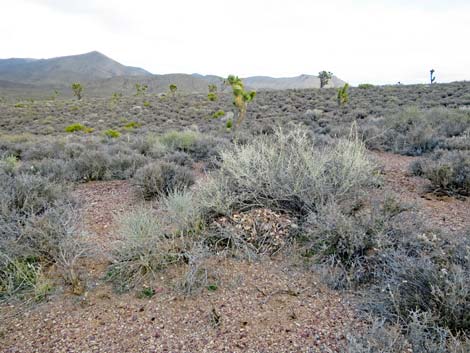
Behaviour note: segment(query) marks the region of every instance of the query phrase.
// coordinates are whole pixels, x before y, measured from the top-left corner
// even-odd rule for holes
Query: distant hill
[[[72,82],[105,79],[117,76],[147,76],[152,74],[140,68],[125,66],[96,51],[84,54],[60,57],[48,59],[26,59],[20,58],[0,59],[0,80],[19,83],[43,85],[51,84],[60,85],[70,84]]]
[[[295,89],[316,88],[320,88],[320,80],[317,76],[309,75],[302,75],[294,77],[276,78],[264,76],[260,76],[248,77],[244,79],[245,85],[250,88],[256,90],[272,90]],[[341,80],[334,75],[326,87],[338,87],[344,85],[345,82]]]
[[[209,83],[222,87],[223,78],[215,75],[185,74],[176,74],[154,75],[144,69],[122,65],[118,62],[96,51],[84,54],[46,59],[16,58],[6,59],[0,59],[0,95],[24,97],[48,97],[55,90],[59,90],[61,95],[70,96],[72,92],[70,86],[72,82],[80,82],[84,87],[84,96],[108,96],[115,92],[119,92],[126,95],[135,93],[135,83],[147,84],[149,94],[167,92],[169,84],[176,84],[179,92],[190,93],[207,92]],[[277,78],[262,76],[247,77],[243,79],[247,88],[257,90],[280,90],[287,89],[320,88],[320,81],[318,77],[310,75],[301,75],[296,77]],[[334,76],[327,87],[338,87],[345,83],[338,78]]]

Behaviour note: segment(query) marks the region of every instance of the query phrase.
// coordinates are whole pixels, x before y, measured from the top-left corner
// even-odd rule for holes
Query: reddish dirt
[[[84,184],[79,184],[75,189],[73,194],[78,199],[81,204],[82,221],[84,230],[93,235],[93,241],[101,246],[108,247],[112,240],[116,240],[116,217],[130,210],[138,201],[133,190],[128,181],[117,180],[119,181],[95,181]]]
[[[63,297],[42,305],[24,316],[14,318],[4,330],[5,341],[2,352],[213,352],[340,352],[346,330],[355,326],[354,314],[348,302],[337,293],[331,292],[315,281],[311,273],[287,270],[282,263],[268,260],[261,263],[244,263],[233,261],[221,260],[215,264],[219,273],[219,289],[212,291],[204,290],[199,294],[186,298],[167,287],[167,278],[162,277],[160,284],[155,282],[157,293],[152,299],[138,299],[134,294],[116,295],[105,286],[81,298]]]
[[[382,152],[373,152],[372,155],[383,168],[385,182],[384,191],[391,191],[399,196],[402,201],[415,205],[418,212],[422,214],[424,219],[429,226],[443,229],[452,232],[470,232],[470,198],[463,199],[459,199],[452,197],[435,195],[428,190],[429,182],[425,179],[411,175],[409,171],[410,164],[418,158]]]

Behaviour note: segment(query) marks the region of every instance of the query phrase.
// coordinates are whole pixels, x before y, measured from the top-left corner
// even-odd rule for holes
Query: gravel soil
[[[340,352],[346,330],[355,326],[354,313],[346,299],[324,288],[309,274],[287,269],[282,263],[270,260],[252,264],[223,260],[217,263],[219,275],[219,289],[213,291],[205,290],[197,295],[185,298],[167,287],[168,278],[162,277],[160,285],[155,287],[156,295],[149,299],[138,299],[135,294],[116,295],[106,285],[79,298],[68,296],[53,299],[20,316],[14,317],[3,330],[4,339],[2,352],[319,352]]]
[[[0,305],[0,352],[242,352],[344,352],[345,336],[349,330],[361,329],[361,324],[347,295],[330,290],[320,283],[314,274],[301,265],[295,266],[280,254],[254,263],[216,257],[209,259],[214,284],[188,297],[178,292],[177,287],[185,266],[176,267],[162,273],[159,279],[150,284],[156,295],[144,299],[135,292],[119,294],[102,281],[106,263],[105,257],[87,265],[91,276],[86,291],[79,297],[66,292],[54,294],[44,302],[26,307],[13,303]],[[415,158],[385,153],[370,152],[383,167],[384,183],[383,191],[397,193],[402,201],[413,203],[431,225],[455,231],[470,230],[470,201],[451,198],[441,198],[426,192],[427,180],[409,175],[408,166]],[[92,235],[91,240],[104,250],[116,237],[115,216],[127,211],[138,203],[128,181],[89,182],[76,187],[75,195],[81,201],[84,229]]]

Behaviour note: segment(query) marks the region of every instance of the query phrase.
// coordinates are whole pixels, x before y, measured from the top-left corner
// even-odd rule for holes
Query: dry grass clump
[[[112,263],[108,271],[108,277],[120,291],[128,290],[155,278],[157,273],[175,264],[182,264],[185,260],[185,255],[192,242],[181,233],[168,230],[157,218],[154,212],[150,209],[140,208],[125,215],[119,219],[120,226],[119,230],[121,237],[112,252]]]

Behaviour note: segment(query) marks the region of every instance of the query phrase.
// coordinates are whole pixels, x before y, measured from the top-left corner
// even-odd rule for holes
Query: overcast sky
[[[111,0],[0,0],[0,58],[19,57],[45,58],[82,53],[96,50],[126,65],[138,66],[155,73],[199,73],[225,76],[232,73],[241,76],[263,75],[280,77],[304,74],[315,74],[324,69],[353,84],[368,82],[378,84],[402,82],[407,83],[428,82],[430,68],[435,68],[438,82],[470,79],[470,0],[281,0]]]

